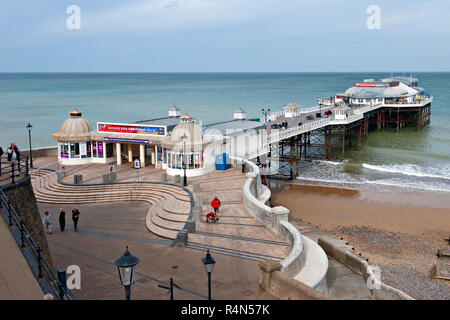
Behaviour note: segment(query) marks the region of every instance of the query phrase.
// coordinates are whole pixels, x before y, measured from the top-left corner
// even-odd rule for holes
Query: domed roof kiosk
[[[78,165],[93,162],[105,163],[105,154],[104,156],[105,144],[101,141],[91,141],[92,132],[92,128],[88,120],[82,117],[82,113],[77,108],[69,112],[70,117],[62,123],[60,130],[51,136],[57,141],[58,147],[58,163],[65,165]]]
[[[204,153],[205,149],[211,142],[210,140],[203,139],[203,133],[201,128],[190,115],[187,113],[180,118],[180,123],[172,130],[171,134],[162,140],[161,144],[163,148],[164,156],[164,163],[163,168],[167,170],[167,174],[184,176],[184,165],[186,165],[186,176],[199,176],[209,171],[206,165],[205,157]]]

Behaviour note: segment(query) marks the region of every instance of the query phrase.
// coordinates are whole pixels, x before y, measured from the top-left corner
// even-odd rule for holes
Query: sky
[[[414,71],[450,71],[450,0],[408,1],[360,0],[354,1],[336,0],[96,0],[0,0],[0,72],[354,72],[377,71],[389,72]],[[67,20],[73,21],[66,8],[75,4],[80,10],[80,28],[70,30],[67,26]],[[367,11],[372,4],[379,8],[379,28],[368,28],[367,21],[373,21],[373,11]]]

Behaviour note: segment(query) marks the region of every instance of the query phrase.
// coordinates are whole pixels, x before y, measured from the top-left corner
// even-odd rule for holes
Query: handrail
[[[72,300],[72,298],[65,289],[65,286],[60,283],[55,273],[45,257],[41,253],[41,247],[38,245],[25,225],[23,219],[18,215],[11,202],[0,187],[0,202],[4,208],[8,211],[8,224],[11,228],[14,224],[20,232],[20,247],[23,249],[28,249],[38,268],[38,278],[44,278],[53,295],[56,299],[67,300]]]
[[[4,181],[10,178],[11,178],[11,183],[14,184],[15,182],[16,172],[18,176],[21,173],[29,174],[28,173],[29,168],[28,163],[28,156],[23,159],[7,162],[9,161],[4,161],[6,157],[2,156],[4,157],[0,157],[0,181]],[[22,170],[25,169],[25,172]]]

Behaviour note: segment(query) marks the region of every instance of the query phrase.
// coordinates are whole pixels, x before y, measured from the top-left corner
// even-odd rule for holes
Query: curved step
[[[304,251],[306,248],[306,260],[304,265],[300,272],[293,278],[325,294],[328,292],[326,280],[326,276],[328,269],[328,258],[323,250],[316,242],[305,236],[302,236],[304,245]]]
[[[151,218],[152,223],[162,228],[177,231],[177,232],[181,230],[182,230],[185,224],[186,223],[179,222],[175,222],[163,219],[156,214],[154,213]]]
[[[146,218],[146,226],[149,231],[159,236],[170,239],[175,239],[177,235],[178,231],[171,230],[164,228],[161,227],[153,223],[152,218],[152,217],[154,213],[155,207],[158,207],[158,204],[156,204],[150,208],[147,213]]]
[[[78,192],[89,192],[121,190],[130,190],[133,184],[121,184],[99,185],[81,185],[71,186],[54,183],[52,183],[53,187],[61,191],[71,191],[75,190]],[[186,191],[173,186],[167,185],[140,184],[139,184],[134,185],[134,190],[147,191],[160,191],[169,192],[176,197],[180,197],[182,200],[189,199],[189,196]]]
[[[67,188],[62,188],[58,186],[52,185],[45,188],[37,188],[36,191],[38,193],[44,189],[52,192],[56,195],[61,196],[62,194],[66,194],[70,196],[78,195],[79,196],[83,195],[86,196],[92,196],[102,194],[100,195],[114,197],[114,195],[127,195],[134,198],[139,197],[143,198],[149,195],[154,196],[155,195],[159,197],[164,198],[174,197],[173,193],[169,190],[158,189],[156,190],[147,190],[139,191],[135,190],[132,194],[128,188],[129,187],[120,189],[120,188],[107,189],[101,188],[93,189],[89,190],[79,189],[81,187]],[[187,202],[187,201],[191,202],[189,196],[181,198],[179,201]]]
[[[189,214],[190,210],[190,203],[178,201],[180,200],[170,199],[168,199],[164,201],[163,202],[162,207],[166,212],[176,214]]]
[[[176,214],[170,213],[164,210],[158,210],[157,213],[157,215],[163,219],[175,222],[186,222],[189,216],[189,214]]]

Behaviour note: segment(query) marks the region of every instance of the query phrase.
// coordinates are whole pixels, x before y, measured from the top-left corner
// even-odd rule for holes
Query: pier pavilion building
[[[176,107],[171,107],[166,117],[127,123],[97,122],[94,130],[88,120],[82,117],[82,113],[76,109],[69,113],[70,117],[63,122],[59,131],[53,134],[53,138],[58,142],[58,162],[62,165],[81,165],[91,163],[114,163],[119,166],[128,163],[133,166],[135,160],[139,159],[140,168],[151,165],[166,171],[170,175],[183,175],[185,163],[187,176],[195,176],[202,175],[215,169],[217,155],[225,153],[235,155],[244,155],[256,152],[265,132],[266,125],[258,120],[247,120],[245,111],[239,108],[234,112],[234,119],[202,126],[201,123],[188,114],[180,116],[180,110]]]

